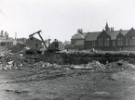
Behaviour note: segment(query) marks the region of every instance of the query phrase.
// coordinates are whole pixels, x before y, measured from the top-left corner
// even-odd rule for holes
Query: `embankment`
[[[40,55],[39,59],[46,62],[60,64],[76,64],[74,65],[79,64],[87,64],[87,63],[92,61],[94,60],[98,61],[103,64],[117,61],[121,60],[128,61],[130,63],[135,64],[135,54],[131,53],[109,53],[101,54],[95,53],[97,54],[83,53],[45,53],[44,55]]]

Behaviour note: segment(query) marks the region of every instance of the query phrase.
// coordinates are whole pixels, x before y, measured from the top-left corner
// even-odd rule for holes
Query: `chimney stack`
[[[83,34],[83,30],[82,29],[78,29],[77,31],[79,34]]]
[[[111,27],[111,32],[115,31],[114,30],[114,27]]]
[[[2,29],[1,32],[0,36],[3,37],[4,33],[4,31]]]

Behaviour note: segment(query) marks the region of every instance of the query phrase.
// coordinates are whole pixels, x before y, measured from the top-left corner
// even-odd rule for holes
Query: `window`
[[[133,39],[133,45],[135,45],[135,39]]]
[[[95,41],[93,41],[93,46],[95,46]]]
[[[133,40],[131,38],[130,40],[130,44],[132,47],[133,43]]]
[[[115,46],[115,41],[112,41],[112,46]]]
[[[122,46],[123,44],[123,39],[124,38],[120,37],[118,39],[118,46]]]
[[[118,38],[118,46],[120,46],[120,38]]]
[[[1,46],[5,46],[6,44],[7,43],[1,42]]]
[[[96,45],[94,40],[93,42],[92,40],[92,47],[94,47]]]
[[[134,37],[130,37],[130,44],[131,46],[135,45],[135,37],[133,36]]]
[[[130,45],[128,43],[128,38],[126,38],[126,45]]]
[[[130,44],[131,46],[135,45],[135,39],[130,39]]]
[[[109,46],[109,38],[105,38],[105,46]]]
[[[99,44],[98,42],[99,46],[103,46],[103,39],[101,37],[99,40]]]

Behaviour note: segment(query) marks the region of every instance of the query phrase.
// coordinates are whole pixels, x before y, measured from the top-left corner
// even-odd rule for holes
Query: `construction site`
[[[64,49],[61,43],[56,39],[52,42],[45,42],[41,35],[41,30],[29,35],[29,40],[28,38],[26,42],[27,46],[22,46],[16,45],[12,47],[8,48],[1,48],[0,65],[0,93],[1,91],[0,98],[2,100],[134,100],[135,88],[135,51],[98,51],[93,49],[91,50],[70,50]],[[42,41],[40,41],[33,36],[37,33]]]

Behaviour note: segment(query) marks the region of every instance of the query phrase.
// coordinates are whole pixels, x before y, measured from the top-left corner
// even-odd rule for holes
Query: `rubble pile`
[[[103,64],[98,61],[94,60],[91,62],[86,63],[88,64],[79,64],[79,62],[77,66],[77,64],[67,64],[69,63],[61,65],[54,62],[53,61],[54,59],[52,58],[52,62],[49,63],[49,62],[44,61],[40,59],[40,60],[35,59],[31,59],[25,58],[27,57],[21,54],[15,54],[9,53],[9,54],[2,57],[1,56],[0,63],[0,70],[17,69],[23,69],[36,68],[34,67],[41,68],[49,68],[55,70],[66,70],[81,69],[97,71],[97,70],[100,71],[105,70],[103,71],[107,70],[111,71],[120,70],[128,69],[129,70],[135,69],[135,66],[126,61],[122,60],[117,61],[115,62]],[[59,59],[61,57],[59,56],[55,57],[54,57],[55,59]],[[58,57],[59,57],[59,58],[56,58]],[[47,59],[47,56],[46,57]]]
[[[118,62],[117,60],[117,65],[120,66],[128,64],[128,62],[127,61],[119,60]]]
[[[93,60],[93,61],[88,63],[85,67],[86,69],[99,70],[105,69],[105,65],[100,63],[101,62],[97,61]]]
[[[17,54],[12,54],[14,55],[10,54],[8,55],[7,55],[1,58],[0,61],[0,70],[16,69],[21,69],[32,66],[32,64],[33,64],[31,60],[26,60],[25,57],[22,56]]]
[[[84,69],[85,68],[83,64],[81,65],[72,65],[71,64],[70,69]]]
[[[135,65],[129,63],[129,62],[122,60],[118,60],[120,61],[110,63],[106,65],[106,69],[112,71],[116,71],[129,70],[135,70]]]
[[[13,54],[15,55],[9,55],[5,56],[0,59],[0,70],[4,70],[19,69],[19,70],[23,69],[36,68],[34,67],[41,68],[48,68],[57,69],[61,69],[63,68],[61,67],[66,68],[61,65],[56,64],[54,63],[52,64],[47,62],[34,59],[26,59],[26,57],[18,54]]]

